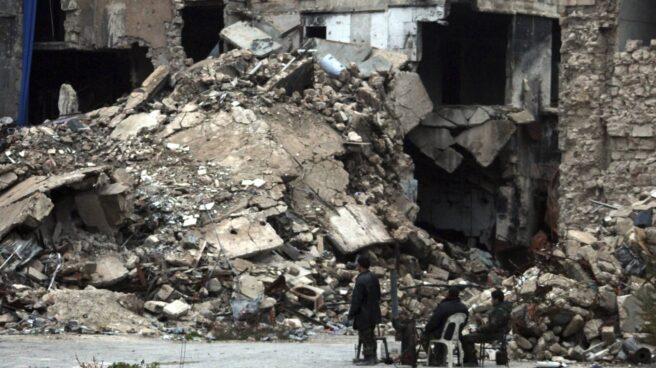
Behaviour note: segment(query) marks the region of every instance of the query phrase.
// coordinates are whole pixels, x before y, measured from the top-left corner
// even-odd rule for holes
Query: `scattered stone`
[[[191,310],[191,306],[186,303],[181,299],[180,299],[166,305],[163,309],[163,313],[169,318],[176,319],[185,315]]]

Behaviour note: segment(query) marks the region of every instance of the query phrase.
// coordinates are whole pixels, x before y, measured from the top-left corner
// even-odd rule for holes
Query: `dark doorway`
[[[327,31],[327,27],[323,26],[309,26],[305,27],[305,39],[313,38],[326,39]]]
[[[421,23],[422,45],[422,60],[419,67],[419,72],[436,104],[462,104],[501,105],[505,103],[506,79],[506,58],[511,21],[511,16],[476,12],[469,6],[464,4],[453,4],[448,20],[448,26],[443,26],[437,23]]]
[[[35,30],[35,42],[63,42],[65,39],[65,27],[64,29],[65,14],[62,10],[61,5],[61,0],[39,0],[37,8]]]
[[[460,153],[465,157],[462,164],[453,173],[449,173],[438,166],[428,157],[422,153],[409,139],[405,141],[405,150],[412,158],[415,164],[415,177],[418,182],[418,190],[417,203],[420,209],[417,221],[418,225],[441,238],[457,243],[486,250],[491,250],[495,240],[498,210],[496,201],[497,195],[497,189],[501,183],[501,170],[498,160],[489,167],[483,168],[476,164],[472,156],[462,149]]]
[[[223,16],[223,6],[215,4],[217,2],[203,3],[188,5],[183,9],[182,14],[184,24],[182,32],[182,43],[187,57],[191,58],[196,62],[207,58],[220,40],[219,35],[224,25]]]
[[[114,103],[116,99],[128,93],[137,86],[153,71],[153,67],[146,56],[147,48],[135,47],[128,50],[91,51],[67,50],[34,50],[32,71],[30,83],[30,112],[29,121],[33,124],[40,124],[46,119],[53,119],[59,116],[58,105],[59,91],[62,84],[69,83],[77,92],[81,112],[87,112]]]

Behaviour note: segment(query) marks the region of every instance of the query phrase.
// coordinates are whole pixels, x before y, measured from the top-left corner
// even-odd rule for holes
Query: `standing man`
[[[360,272],[356,279],[355,286],[352,295],[351,305],[348,315],[348,320],[354,320],[353,327],[358,331],[359,341],[363,347],[364,360],[356,362],[357,365],[376,365],[376,350],[375,327],[381,320],[380,302],[381,294],[379,281],[375,275],[369,271],[370,265],[370,261],[368,257],[361,255],[357,259],[357,270]]]
[[[461,290],[456,286],[451,286],[448,290],[447,295],[438,305],[435,309],[430,319],[426,325],[421,337],[421,342],[427,352],[430,339],[439,339],[443,334],[446,322],[449,317],[457,313],[462,313],[468,316],[469,315],[467,306],[461,302],[459,295]],[[437,360],[436,365],[443,365],[446,351],[445,345],[437,344],[434,351]],[[447,338],[451,337],[456,331],[451,331],[447,330]],[[461,331],[456,332],[460,335],[466,323],[461,326]]]
[[[475,332],[462,337],[461,341],[463,346],[464,357],[463,361],[465,366],[478,366],[475,348],[475,343],[492,342],[501,340],[508,329],[512,310],[512,304],[504,301],[504,293],[498,289],[491,293],[493,307],[488,314],[488,321]]]

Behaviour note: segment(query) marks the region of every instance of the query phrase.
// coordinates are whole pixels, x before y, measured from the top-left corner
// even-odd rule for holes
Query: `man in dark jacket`
[[[466,366],[478,366],[475,348],[475,343],[492,342],[502,339],[509,327],[510,317],[512,310],[512,304],[504,301],[504,295],[502,291],[497,289],[491,294],[493,307],[488,313],[488,321],[475,332],[464,336],[461,340],[463,347],[464,357],[463,361]]]
[[[468,309],[466,305],[462,303],[459,297],[460,290],[457,286],[453,286],[448,289],[447,295],[438,305],[433,312],[431,317],[426,325],[421,337],[422,343],[426,350],[430,339],[438,339],[442,337],[447,319],[451,316],[457,313],[465,313],[468,317]],[[444,364],[445,353],[446,351],[444,345],[438,344],[434,348],[435,353],[436,363],[440,365]],[[447,330],[447,335],[452,337],[455,332]],[[466,322],[460,328],[465,326]]]
[[[364,360],[359,362],[358,365],[376,365],[376,350],[375,327],[381,320],[380,302],[381,294],[379,281],[375,275],[369,271],[370,261],[368,257],[361,255],[357,259],[357,268],[360,273],[356,278],[355,287],[352,294],[351,304],[348,316],[349,321],[354,319],[353,328],[357,330],[359,335],[359,340],[363,347]]]

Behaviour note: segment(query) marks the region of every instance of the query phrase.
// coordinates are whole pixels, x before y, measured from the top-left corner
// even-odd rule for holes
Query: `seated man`
[[[444,330],[447,319],[452,315],[458,313],[463,313],[468,315],[468,308],[461,301],[459,297],[460,291],[458,287],[453,286],[449,288],[447,295],[438,305],[435,309],[424,330],[421,337],[422,344],[427,352],[429,339],[440,339]],[[444,345],[438,344],[434,350],[438,365],[444,364],[445,354],[446,350]],[[452,335],[456,331],[447,331],[448,337]],[[466,323],[461,326],[464,327]]]
[[[508,327],[512,310],[512,304],[504,301],[504,295],[502,291],[497,289],[491,295],[493,307],[488,313],[488,322],[474,332],[461,338],[464,352],[464,364],[467,366],[477,366],[478,364],[476,356],[475,343],[492,342],[501,340]]]

